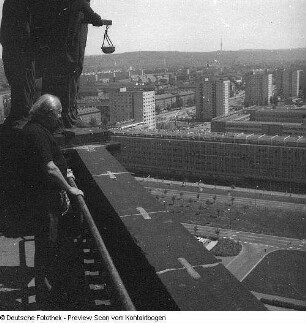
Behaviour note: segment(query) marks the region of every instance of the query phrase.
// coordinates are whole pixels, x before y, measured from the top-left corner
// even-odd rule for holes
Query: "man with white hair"
[[[62,283],[58,280],[63,277],[57,272],[60,269],[58,257],[59,247],[58,230],[59,220],[62,214],[67,211],[69,200],[67,193],[72,196],[83,195],[82,191],[69,185],[66,179],[67,173],[67,163],[58,145],[53,136],[52,132],[57,129],[62,109],[59,99],[53,95],[45,94],[39,98],[30,110],[30,120],[22,129],[24,156],[23,179],[27,192],[28,203],[32,220],[35,226],[35,272],[36,302],[43,306],[55,300],[56,291]]]

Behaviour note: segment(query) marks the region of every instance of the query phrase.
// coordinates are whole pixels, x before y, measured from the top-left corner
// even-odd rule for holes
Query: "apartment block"
[[[249,186],[250,183],[264,185],[268,188],[278,187],[284,190],[301,191],[305,189],[306,177],[306,138],[300,138],[247,134],[233,134],[221,135],[213,134],[190,137],[177,134],[165,134],[153,133],[149,134],[137,133],[126,133],[118,131],[111,136],[113,140],[121,143],[121,149],[117,157],[124,167],[133,172],[144,173],[171,178],[200,179],[210,181],[221,180],[231,183],[242,183]]]
[[[255,70],[248,72],[245,76],[245,106],[248,107],[254,105],[262,105],[262,106],[270,104],[270,99],[272,96],[272,74],[271,74],[264,70]]]
[[[276,81],[277,93],[281,96],[285,98],[293,97],[297,97],[299,96],[303,81],[302,82],[303,74],[303,70],[296,70],[284,69],[282,70],[278,70],[276,73]]]
[[[155,91],[135,91],[134,93],[133,91],[134,107],[134,118],[136,122],[143,122],[147,125],[152,129],[156,128],[155,102]]]
[[[304,108],[283,107],[275,109],[273,108],[245,109],[244,111],[240,111],[227,117],[221,117],[213,119],[211,123],[211,132],[232,133],[259,134],[286,136],[306,136],[306,109]]]
[[[215,78],[205,78],[198,83],[196,90],[196,116],[198,120],[205,121],[211,121],[212,119],[221,115],[228,115],[229,99],[229,95],[230,81],[222,78],[219,79]]]
[[[112,91],[109,96],[110,100],[110,123],[113,124],[117,122],[123,122],[129,120],[133,120],[137,122],[144,122],[151,128],[155,128],[156,124],[155,107],[155,91],[127,91],[126,88],[123,88]]]

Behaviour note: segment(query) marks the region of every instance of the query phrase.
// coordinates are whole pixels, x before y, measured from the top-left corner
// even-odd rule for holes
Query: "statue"
[[[35,79],[42,79],[41,95],[46,93],[58,96],[63,106],[62,121],[62,128],[82,127],[87,126],[78,118],[77,107],[77,96],[79,85],[79,78],[82,73],[88,28],[88,23],[94,26],[111,25],[112,20],[104,20],[90,8],[90,0],[4,0],[0,39],[3,49],[2,55],[5,73],[11,88],[11,111],[5,123],[11,127],[22,120],[27,120],[29,111],[33,104],[35,93]]]
[[[62,118],[63,128],[83,127],[90,126],[83,122],[78,118],[77,107],[77,97],[79,86],[79,79],[82,72],[84,59],[88,28],[88,24],[95,26],[110,25],[113,23],[109,20],[104,20],[96,13],[91,8],[88,0],[63,0],[51,1],[41,0],[36,2],[36,9],[34,5],[33,13],[35,30],[36,56],[37,75],[42,77],[42,94],[48,93],[59,97],[63,107]],[[42,1],[44,6],[50,6],[42,11],[45,13],[41,15],[41,7],[37,3]]]
[[[34,52],[31,43],[31,34],[29,0],[5,0],[3,5],[1,25],[0,40],[3,49],[2,56],[4,71],[11,88],[11,110],[9,115],[6,119],[4,125],[9,128],[27,117],[33,102],[33,98],[35,86],[35,81]]]

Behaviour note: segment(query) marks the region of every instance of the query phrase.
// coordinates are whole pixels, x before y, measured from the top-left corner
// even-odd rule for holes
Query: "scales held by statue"
[[[107,25],[104,33],[103,42],[101,48],[103,53],[108,54],[110,54],[114,52],[115,51],[115,47],[112,42],[108,34],[108,29],[111,24],[112,26],[112,21],[110,20],[103,20],[103,24]]]

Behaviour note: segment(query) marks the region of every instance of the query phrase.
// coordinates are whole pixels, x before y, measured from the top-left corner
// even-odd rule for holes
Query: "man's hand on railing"
[[[67,169],[67,176],[66,174],[67,178],[73,178],[75,181],[75,177],[71,169]]]
[[[69,190],[68,191],[69,194],[72,195],[76,196],[80,195],[84,197],[84,195],[83,191],[82,191],[76,187],[71,186]],[[71,169],[67,169],[67,179],[71,178],[71,179],[75,180],[75,177]]]
[[[79,195],[84,196],[83,190],[82,192],[80,189],[79,189],[75,187],[71,187],[68,192],[70,195],[78,196]]]

